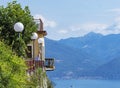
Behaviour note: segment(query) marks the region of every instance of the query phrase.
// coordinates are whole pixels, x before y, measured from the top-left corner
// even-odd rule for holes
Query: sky
[[[99,33],[104,35],[113,34],[119,34],[120,32],[120,0],[17,0],[21,5],[24,9],[25,6],[29,6],[30,12],[31,10],[31,15],[35,17],[33,18],[41,18],[44,24],[44,30],[46,30],[48,34],[47,37],[51,39],[56,40],[64,39],[72,37],[78,37],[83,36],[91,32]],[[6,6],[8,2],[14,1],[12,0],[0,0],[0,5],[2,5]]]

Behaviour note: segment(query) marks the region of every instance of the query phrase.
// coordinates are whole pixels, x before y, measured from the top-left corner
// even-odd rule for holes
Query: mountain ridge
[[[119,45],[120,41],[120,34],[113,34],[104,36],[100,34],[93,33],[89,33],[89,34],[83,37],[79,37],[73,38],[63,39],[58,41],[54,41],[46,38],[45,40],[46,42],[46,57],[54,56],[56,59],[55,66],[56,64],[56,69],[54,72],[50,73],[48,73],[50,77],[59,78],[70,78],[87,77],[91,76],[93,77],[97,76],[100,72],[99,71],[100,68],[104,70],[104,65],[105,67],[105,68],[111,64],[110,61],[114,61],[115,60],[116,64],[118,64],[115,59],[117,57],[118,59],[120,56],[119,57],[120,47]],[[107,75],[103,78],[108,78],[112,79],[116,77],[108,77],[107,76]],[[120,76],[117,75],[117,79],[118,77],[120,80]],[[98,76],[100,76],[102,77],[104,76],[102,74]],[[108,69],[108,73],[109,71],[111,69]],[[114,71],[113,74],[114,76]],[[120,66],[119,64],[118,66]],[[105,65],[106,64],[108,65]],[[95,72],[96,71],[98,72]]]

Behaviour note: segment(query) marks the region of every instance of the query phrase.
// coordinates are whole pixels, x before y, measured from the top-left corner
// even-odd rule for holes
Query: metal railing
[[[54,58],[45,58],[45,61],[41,60],[43,61],[39,60],[37,60],[37,61],[32,59],[28,60],[25,61],[28,68],[27,71],[28,73],[35,72],[36,69],[41,68],[45,68],[46,71],[53,71],[55,69],[54,62]]]
[[[31,60],[26,60],[26,64],[28,68],[27,71],[28,72],[33,72],[38,68],[43,68],[44,66],[44,61],[41,61],[37,60],[39,61]]]
[[[44,62],[46,71],[51,71],[55,69],[54,62],[54,58],[45,58],[45,64]]]

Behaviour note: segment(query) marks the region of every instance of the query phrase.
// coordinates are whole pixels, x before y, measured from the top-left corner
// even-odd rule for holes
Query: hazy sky
[[[31,12],[31,13],[35,18],[39,18],[40,17],[44,22],[44,28],[48,33],[47,37],[55,40],[62,39],[70,37],[77,37],[82,36],[90,32],[94,32],[104,34],[104,35],[111,34],[115,34],[120,33],[120,0],[16,0],[23,6],[21,7],[28,6]],[[0,5],[2,5],[6,6],[6,3],[11,1],[13,0],[0,0]]]

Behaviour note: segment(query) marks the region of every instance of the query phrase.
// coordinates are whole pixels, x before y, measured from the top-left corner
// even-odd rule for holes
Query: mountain
[[[120,68],[119,70],[120,64],[120,56],[107,63],[97,68],[94,72],[94,76],[97,76],[104,79],[120,79]]]
[[[97,64],[96,62],[92,61],[92,59],[90,59],[89,55],[88,55],[84,52],[80,50],[75,49],[71,47],[60,44],[58,41],[54,41],[46,38],[45,41],[46,41],[45,45],[46,43],[45,47],[46,45],[46,57],[54,57],[55,59],[55,64],[56,68],[55,71],[51,72],[48,72],[50,77],[63,78],[76,78],[80,76],[81,75],[88,74],[86,73],[89,69],[89,71],[95,69]]]
[[[103,64],[114,58],[118,53],[119,50],[120,52],[120,45],[119,47],[120,39],[120,34],[113,34],[105,36],[101,35],[102,34],[98,34],[91,32],[93,33],[90,33],[83,37],[72,38],[61,40],[60,39],[59,43],[72,47],[73,47],[77,49],[81,50],[87,53],[97,61],[102,62],[99,64]],[[76,45],[73,45],[74,44]]]
[[[117,62],[116,57],[119,58],[120,56],[119,54],[120,50],[120,45],[119,47],[120,41],[120,34],[113,34],[105,36],[91,32],[91,33],[88,34],[82,37],[71,38],[59,40],[60,41],[55,41],[47,38],[45,39],[46,43],[45,42],[46,48],[46,57],[54,57],[55,59],[55,64],[56,68],[55,71],[51,72],[47,72],[50,77],[59,78],[77,78],[93,76],[92,77],[98,76],[103,77],[107,77],[112,79],[114,77],[106,76],[108,75],[102,76],[104,75],[99,72],[106,72],[106,74],[110,71],[109,66],[113,65],[113,66],[117,64],[118,68],[119,67],[118,60]],[[112,64],[113,60],[115,64],[114,65]],[[113,73],[111,72],[111,74],[115,74]],[[116,71],[120,72],[119,70]],[[115,66],[114,69],[116,68],[117,69]]]
[[[85,45],[90,44],[94,44],[94,42],[97,42],[102,36],[103,38],[103,35],[94,33],[95,32],[91,32],[86,35],[82,37],[76,37],[72,38],[64,39],[59,40],[59,43],[72,47],[77,48],[78,49],[79,47],[79,49],[84,48],[85,48]]]

